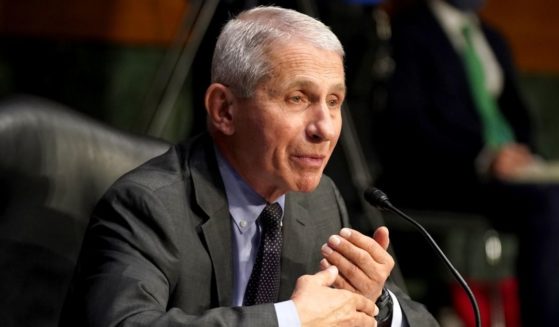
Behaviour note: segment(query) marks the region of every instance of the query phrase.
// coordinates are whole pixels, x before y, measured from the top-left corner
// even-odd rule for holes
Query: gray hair
[[[288,42],[294,40],[307,43],[319,49],[332,51],[344,58],[344,50],[339,40],[329,28],[321,22],[311,17],[290,9],[271,6],[257,7],[241,13],[237,17],[230,20],[224,27],[217,41],[212,62],[211,78],[213,83],[219,83],[229,86],[237,96],[248,98],[252,96],[254,90],[258,83],[266,78],[270,72],[269,63],[266,54],[276,42]]]

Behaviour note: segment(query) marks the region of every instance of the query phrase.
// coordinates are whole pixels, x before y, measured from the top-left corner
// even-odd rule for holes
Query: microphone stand
[[[216,10],[220,0],[198,0],[189,2],[189,7],[184,16],[182,26],[170,50],[167,54],[158,72],[153,86],[148,92],[144,105],[144,109],[147,114],[151,114],[151,118],[145,132],[150,135],[159,137],[163,132],[172,115],[172,112],[184,82],[189,73],[195,56]]]
[[[381,190],[374,188],[370,188],[365,193],[365,199],[374,206],[382,210],[388,210],[393,212],[407,221],[414,225],[427,240],[430,245],[432,246],[436,253],[446,265],[447,267],[466,292],[471,303],[474,311],[476,326],[481,327],[481,319],[478,305],[473,293],[467,283],[458,271],[452,264],[440,248],[436,242],[424,227],[412,218],[396,207],[389,201],[387,196]]]

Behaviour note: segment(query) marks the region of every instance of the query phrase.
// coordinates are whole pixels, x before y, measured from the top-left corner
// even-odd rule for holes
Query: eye
[[[339,98],[336,96],[332,96],[327,99],[327,105],[331,108],[337,108],[341,106],[341,102]]]
[[[303,93],[299,91],[295,91],[297,92],[291,92],[293,93],[287,95],[286,100],[289,104],[296,105],[302,105],[308,103],[309,101],[308,97]]]
[[[294,103],[299,103],[303,101],[303,97],[300,95],[294,95],[289,98],[290,101]]]

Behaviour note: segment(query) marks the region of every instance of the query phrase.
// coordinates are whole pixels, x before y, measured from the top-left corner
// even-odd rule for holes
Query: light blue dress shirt
[[[257,220],[267,203],[267,202],[248,185],[227,162],[216,149],[216,154],[219,170],[224,183],[230,214],[233,233],[232,245],[233,265],[234,272],[233,306],[242,306],[246,287],[248,283],[259,248],[261,227]],[[292,300],[274,303],[279,327],[296,327],[301,325],[296,308]],[[389,292],[393,301],[393,317],[391,327],[403,327],[407,325],[402,319],[402,313],[397,299],[393,293]],[[276,200],[284,213],[285,194]]]
[[[233,233],[232,249],[234,274],[233,306],[242,306],[246,287],[248,283],[258,251],[260,242],[261,227],[257,220],[258,217],[263,210],[266,204],[266,200],[259,195],[249,186],[244,181],[236,172],[216,150],[216,152],[219,170],[223,180],[227,197]],[[298,313],[292,300],[276,303],[274,303],[278,320],[279,327],[300,326]],[[284,212],[285,195],[282,196],[276,200]]]

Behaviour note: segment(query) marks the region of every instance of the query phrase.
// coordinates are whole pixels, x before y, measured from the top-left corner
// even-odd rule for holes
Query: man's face
[[[282,43],[281,47],[276,45],[270,53],[272,72],[270,78],[260,83],[255,90],[253,97],[246,99],[236,98],[237,108],[234,120],[235,131],[232,136],[233,164],[243,178],[259,193],[270,202],[288,191],[297,191],[308,192],[316,188],[341,132],[341,106],[346,93],[344,71],[342,57],[332,52],[317,49],[309,45],[301,44],[290,45]]]

